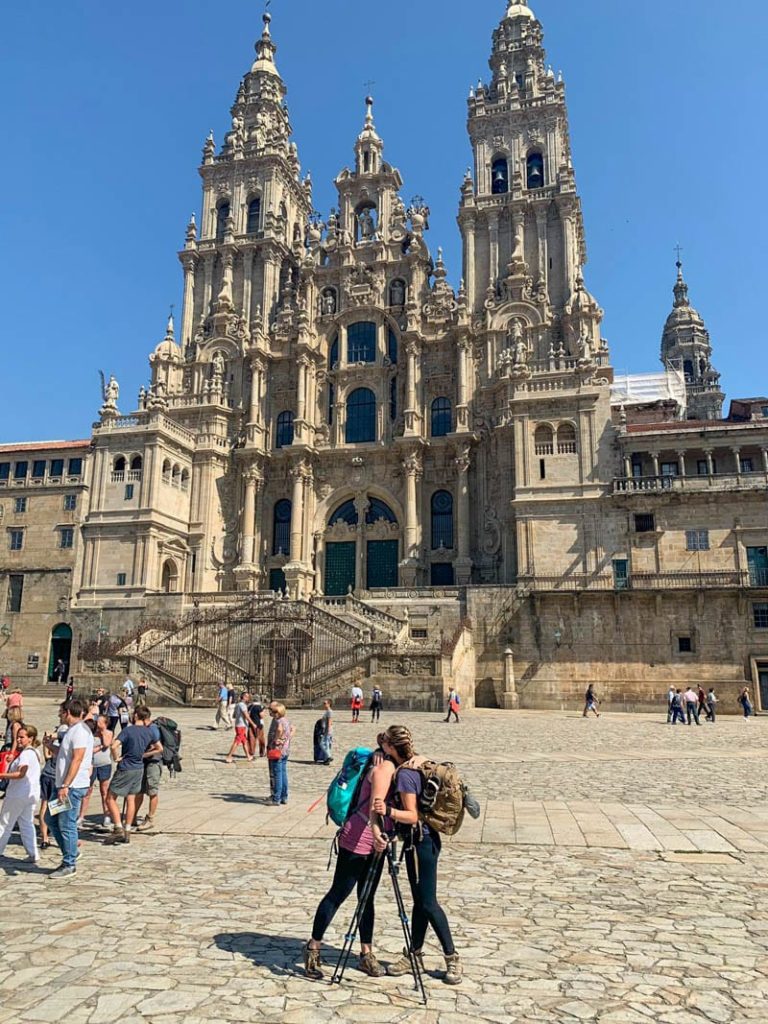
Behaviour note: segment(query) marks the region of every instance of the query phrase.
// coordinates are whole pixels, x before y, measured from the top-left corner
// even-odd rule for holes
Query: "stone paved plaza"
[[[285,809],[266,806],[266,762],[223,764],[229,734],[212,732],[213,712],[185,710],[176,715],[184,731],[184,772],[172,783],[164,781],[157,832],[134,836],[129,847],[103,848],[97,831],[86,831],[79,873],[70,883],[48,883],[45,875],[59,860],[47,850],[41,871],[21,864],[22,847],[11,844],[2,863],[3,910],[0,925],[0,1024],[41,1021],[185,1024],[250,1021],[318,1022],[355,1021],[455,1024],[472,1021],[626,1024],[760,1021],[768,1020],[768,813],[765,756],[768,721],[724,717],[714,726],[669,728],[660,717],[611,715],[584,721],[578,709],[568,713],[469,712],[459,725],[444,725],[436,715],[405,715],[422,752],[458,763],[483,805],[483,815],[447,844],[441,859],[441,896],[466,965],[465,983],[450,990],[435,976],[442,961],[434,941],[427,949],[429,1008],[422,1009],[406,979],[371,979],[351,969],[341,988],[306,981],[297,969],[313,911],[331,877],[326,871],[332,828],[325,825],[322,804],[310,812],[332,772],[310,763],[312,713],[293,715],[298,730],[290,770],[291,800]],[[377,898],[377,944],[383,960],[400,951],[401,935],[389,881],[384,879]],[[337,726],[337,752],[374,739],[371,724],[351,725],[343,712]],[[31,700],[28,720],[46,728],[54,722],[54,704]],[[328,934],[328,955],[338,948],[353,905],[350,901]]]

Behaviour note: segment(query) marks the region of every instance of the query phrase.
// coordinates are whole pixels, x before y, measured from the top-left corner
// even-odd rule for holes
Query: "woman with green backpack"
[[[448,920],[437,898],[437,872],[441,846],[440,832],[426,823],[419,813],[419,800],[422,796],[423,776],[419,768],[428,760],[415,753],[411,731],[403,726],[391,726],[377,738],[386,756],[396,767],[393,802],[379,797],[373,800],[373,813],[392,822],[398,831],[409,830],[405,853],[406,867],[414,902],[412,921],[412,949],[424,974],[423,949],[427,928],[431,925],[442,947],[446,965],[443,981],[450,985],[461,984],[463,971],[459,956],[455,949]],[[387,974],[397,976],[411,973],[412,965],[408,950],[404,950],[402,957],[387,967]]]

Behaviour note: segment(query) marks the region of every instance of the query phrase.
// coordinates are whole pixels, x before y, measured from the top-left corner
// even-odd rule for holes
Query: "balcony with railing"
[[[745,572],[736,570],[648,572],[632,572],[626,576],[578,574],[569,574],[565,576],[539,576],[519,577],[519,582],[534,593],[557,592],[573,593],[577,592],[694,590],[707,589],[768,589],[768,569],[751,568]]]
[[[613,482],[614,494],[637,493],[701,492],[715,490],[765,490],[768,486],[768,474],[764,471],[704,474],[692,476],[670,475],[626,477],[615,478]]]

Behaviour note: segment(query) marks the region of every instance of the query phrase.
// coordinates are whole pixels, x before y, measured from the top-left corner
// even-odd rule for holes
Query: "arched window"
[[[170,483],[171,477],[171,465],[169,460],[165,459],[162,466],[162,478],[164,483]]]
[[[136,455],[131,459],[130,466],[131,471],[141,471],[143,464],[143,460],[141,455]]]
[[[329,520],[328,525],[332,526],[337,522],[343,522],[351,526],[356,526],[358,522],[358,514],[354,501],[348,500],[341,505],[334,511]]]
[[[185,468],[182,470],[181,477],[181,491],[187,491],[189,487],[189,476],[190,478],[189,470]]]
[[[174,487],[178,487],[180,482],[181,468],[178,464],[174,464],[172,468],[171,479],[171,485]]]
[[[290,499],[281,499],[274,505],[273,526],[273,537],[272,554],[290,557],[290,531],[292,508]]]
[[[549,455],[553,454],[554,448],[554,436],[552,427],[547,424],[540,424],[536,429],[534,437],[535,450],[535,454],[540,455]]]
[[[544,159],[542,154],[538,152],[531,152],[527,158],[527,187],[530,189],[542,188],[545,184],[544,177]]]
[[[433,550],[441,548],[453,549],[453,534],[454,530],[453,517],[453,498],[450,492],[443,490],[433,493],[431,501],[431,546]]]
[[[222,241],[225,235],[227,222],[230,215],[230,202],[224,201],[217,207],[216,234],[216,241]]]
[[[377,326],[372,322],[360,322],[350,325],[347,329],[347,338],[348,344],[347,361],[351,364],[362,362],[375,362],[376,354]]]
[[[559,426],[557,430],[557,446],[558,454],[575,454],[577,449],[577,442],[576,431],[574,425],[569,423],[564,423]]]
[[[113,468],[115,472],[124,472],[126,468],[126,458],[123,456],[119,456],[115,459]]]
[[[431,433],[433,437],[441,437],[450,434],[452,430],[452,408],[451,401],[445,397],[438,397],[432,402],[431,411]]]
[[[179,575],[177,566],[174,560],[169,559],[164,562],[162,569],[161,584],[162,591],[166,593],[173,593],[177,592]]]
[[[395,515],[391,508],[383,501],[371,496],[366,513],[366,523],[373,526],[378,520],[383,520],[389,523],[397,524],[397,520]]]
[[[387,353],[391,364],[396,365],[398,361],[398,342],[397,337],[392,329],[390,327],[388,334],[388,344]]]
[[[494,195],[507,193],[509,190],[509,176],[508,163],[506,157],[499,156],[493,159],[491,176],[492,192]]]
[[[277,416],[276,435],[276,448],[292,445],[294,438],[294,415],[292,411],[283,411]]]
[[[247,215],[246,232],[249,234],[256,234],[260,228],[260,223],[261,201],[259,197],[255,197],[248,202]]]
[[[358,388],[348,395],[346,409],[346,424],[345,439],[347,443],[354,443],[371,442],[376,440],[376,400],[373,392],[366,388]]]

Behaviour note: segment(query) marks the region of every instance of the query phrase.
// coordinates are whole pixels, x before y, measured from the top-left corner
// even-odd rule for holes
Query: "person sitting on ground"
[[[0,856],[4,856],[6,846],[17,823],[22,843],[29,863],[37,864],[39,860],[37,837],[34,824],[34,812],[40,798],[40,762],[34,748],[38,745],[36,728],[30,725],[20,728],[17,737],[18,754],[6,772],[0,772],[0,780],[7,780],[8,786],[0,810]]]
[[[385,816],[401,829],[405,826],[408,831],[404,855],[414,903],[412,919],[412,948],[424,973],[423,949],[427,928],[431,925],[440,942],[445,959],[446,969],[443,979],[446,984],[455,985],[462,981],[463,969],[459,956],[455,949],[448,920],[437,898],[437,875],[441,844],[441,835],[419,820],[418,801],[422,788],[422,774],[416,769],[425,759],[415,752],[412,735],[406,727],[396,725],[390,727],[377,739],[386,756],[397,768],[395,783],[395,800],[391,803],[378,796],[373,799],[372,808],[375,814]],[[411,972],[411,963],[408,951],[404,950],[403,956],[388,967],[387,973],[396,976]]]
[[[117,843],[128,843],[135,819],[136,797],[141,791],[144,775],[144,761],[156,754],[162,754],[162,745],[158,728],[150,725],[151,713],[147,707],[138,707],[134,714],[134,723],[123,730],[113,747],[113,754],[119,741],[120,752],[116,769],[109,786],[107,804],[114,831],[104,840],[105,846]],[[122,825],[118,797],[126,799],[126,824]]]

